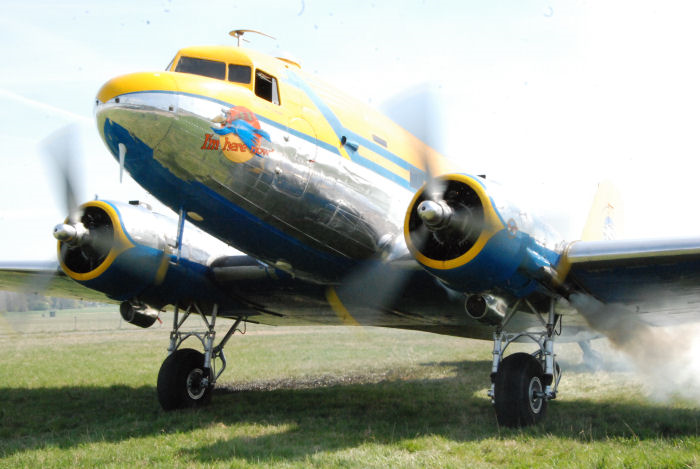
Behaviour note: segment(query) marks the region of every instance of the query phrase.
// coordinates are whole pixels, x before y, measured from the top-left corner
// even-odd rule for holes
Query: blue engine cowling
[[[551,290],[555,281],[553,266],[557,265],[563,244],[555,245],[561,241],[548,227],[512,203],[504,193],[502,188],[481,178],[463,174],[450,174],[437,178],[431,186],[440,188],[439,194],[428,194],[426,186],[417,191],[408,207],[404,225],[405,239],[411,253],[424,268],[451,288],[465,293],[504,292],[519,298],[524,297],[538,290]],[[419,213],[418,208],[425,200],[438,200],[440,204],[448,207],[453,218],[462,218],[465,222],[443,223],[439,226],[429,226]]]
[[[80,207],[81,215],[76,224],[83,235],[77,242],[58,241],[58,256],[61,267],[68,276],[82,285],[106,294],[109,298],[119,301],[135,301],[159,309],[168,304],[184,304],[191,301],[224,303],[231,300],[212,280],[208,263],[212,254],[194,246],[217,244],[212,238],[206,243],[182,243],[179,259],[176,246],[177,230],[177,221],[152,211],[146,206],[139,204],[134,205],[110,201],[96,200],[84,204]],[[194,237],[207,237],[204,233],[192,227]]]

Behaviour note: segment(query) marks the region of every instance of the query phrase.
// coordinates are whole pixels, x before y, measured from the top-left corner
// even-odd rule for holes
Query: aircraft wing
[[[51,296],[118,304],[122,301],[116,300],[97,290],[89,288],[75,281],[65,274],[56,261],[0,261],[0,290],[16,291],[24,293],[34,293]],[[270,275],[253,257],[242,255],[222,257],[216,260],[213,265],[209,267],[209,273],[220,287],[233,291],[236,287],[254,285],[261,285],[257,288],[273,288],[277,279]]]
[[[69,278],[58,266],[56,261],[5,261],[0,263],[0,290],[20,291],[24,293],[37,293],[48,296],[63,297],[102,302],[115,302],[102,293],[98,291],[85,287]]]
[[[413,261],[402,260],[390,263],[369,264],[362,267],[342,285],[331,286],[304,281],[260,263],[254,258],[244,255],[219,257],[209,265],[205,274],[226,295],[219,312],[219,316],[245,317],[247,321],[271,325],[356,325],[389,327],[420,330],[445,334],[485,339],[491,336],[492,330],[490,326],[469,318],[464,313],[464,298],[450,293]],[[112,303],[121,302],[72,280],[57,267],[55,262],[0,262],[0,289]],[[527,316],[521,318],[529,325],[536,320]]]
[[[649,321],[661,325],[682,322],[686,320],[697,320],[700,312],[700,238],[680,238],[678,239],[580,241],[571,244],[560,262],[559,271],[566,282],[606,303],[626,304],[634,307],[636,313],[650,313]]]

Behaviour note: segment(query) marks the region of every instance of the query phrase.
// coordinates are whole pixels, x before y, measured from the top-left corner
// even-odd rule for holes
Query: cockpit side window
[[[228,81],[233,82],[244,84],[250,84],[251,80],[251,67],[242,65],[232,64],[228,64]]]
[[[225,79],[226,73],[226,64],[222,62],[198,58],[181,56],[175,69],[176,72],[188,73],[219,79]]]
[[[255,94],[260,97],[278,105],[280,104],[277,82],[276,78],[269,75],[259,70],[256,70],[255,85]]]

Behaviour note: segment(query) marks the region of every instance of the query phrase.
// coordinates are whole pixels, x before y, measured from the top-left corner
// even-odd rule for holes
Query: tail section
[[[622,199],[620,193],[611,182],[606,180],[599,184],[585,225],[581,239],[584,241],[609,240],[618,238],[623,235],[624,225]]]

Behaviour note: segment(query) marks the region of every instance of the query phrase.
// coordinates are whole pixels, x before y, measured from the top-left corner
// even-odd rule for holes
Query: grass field
[[[62,322],[36,313],[0,316],[0,467],[119,467],[142,466],[183,467],[323,467],[698,467],[700,463],[700,407],[690,402],[652,403],[644,396],[644,380],[623,369],[592,373],[581,367],[578,347],[565,345],[559,348],[565,372],[558,399],[550,404],[545,424],[521,430],[499,428],[486,394],[491,355],[490,343],[417,333],[369,328],[250,328],[245,336],[236,335],[226,349],[229,365],[208,409],[164,413],[158,405],[154,383],[167,346],[167,326],[157,330],[141,330],[120,324],[116,312],[66,312]],[[82,322],[80,314],[93,314],[92,322]],[[67,324],[59,333],[50,332],[58,323]]]

